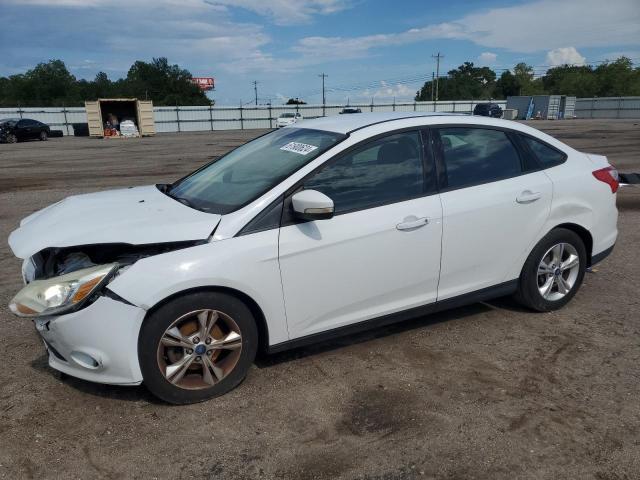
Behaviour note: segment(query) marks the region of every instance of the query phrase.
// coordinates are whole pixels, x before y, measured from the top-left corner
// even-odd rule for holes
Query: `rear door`
[[[529,158],[519,150],[516,137],[506,131],[472,126],[446,126],[434,130],[434,146],[439,169],[443,215],[442,263],[438,296],[439,300],[497,285],[517,278],[534,240],[542,228],[549,214],[552,198],[552,182],[543,171],[536,171]]]
[[[85,101],[85,107],[86,113],[89,132],[89,136],[96,136],[100,137],[104,136],[104,131],[100,106],[99,101]]]
[[[318,190],[332,198],[335,206],[335,215],[332,219],[307,222],[298,222],[286,217],[280,231],[279,255],[288,326],[291,338],[317,333],[435,301],[440,267],[441,227],[441,205],[436,191],[432,163],[425,162],[420,131],[416,130],[390,135],[368,143],[330,161],[303,183],[302,188]],[[290,208],[290,203],[285,202],[285,216]]]
[[[152,101],[144,101],[140,100],[137,102],[138,108],[138,115],[139,131],[141,136],[155,135],[155,123],[154,118],[153,105]]]
[[[23,119],[18,122],[16,126],[16,136],[21,140],[29,139],[33,139],[34,135],[32,125],[32,121],[27,119]]]

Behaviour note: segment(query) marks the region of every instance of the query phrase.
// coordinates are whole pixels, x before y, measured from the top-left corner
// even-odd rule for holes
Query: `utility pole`
[[[255,97],[255,104],[257,107],[258,103],[258,98],[257,87],[258,83],[257,81],[253,81]]]
[[[324,106],[326,104],[325,87],[325,78],[329,76],[328,75],[324,73],[317,75],[322,78],[322,102]]]
[[[438,89],[439,69],[440,59],[445,57],[438,52],[437,55],[432,55],[432,58],[436,58],[437,59],[437,63],[435,83],[436,87],[435,92],[435,100],[437,103],[438,99]]]
[[[432,74],[431,91],[431,100],[433,103],[434,99],[434,86],[435,78],[435,74],[432,70]]]
[[[325,88],[325,78],[329,76],[328,75],[324,73],[317,75],[322,78],[322,96],[323,114],[323,118],[325,115],[325,107],[326,103]]]

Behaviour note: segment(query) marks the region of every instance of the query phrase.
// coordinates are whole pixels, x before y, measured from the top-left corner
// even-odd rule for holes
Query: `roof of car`
[[[426,117],[459,116],[460,114],[437,113],[427,112],[378,112],[374,113],[364,113],[349,115],[337,115],[312,119],[306,119],[302,122],[295,124],[299,128],[305,128],[329,131],[346,134],[371,125],[405,119],[419,117]],[[357,107],[348,107],[352,109]]]

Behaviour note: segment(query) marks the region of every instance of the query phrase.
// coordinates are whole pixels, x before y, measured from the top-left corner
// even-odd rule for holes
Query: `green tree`
[[[0,91],[0,102],[6,106],[38,106],[71,105],[76,101],[76,79],[67,69],[64,63],[60,60],[50,60],[49,62],[40,64],[23,74],[10,76],[2,81],[3,87]]]
[[[465,62],[456,69],[449,71],[447,77],[440,78],[438,82],[438,94],[439,100],[482,99],[488,99],[492,97],[495,88],[496,76],[495,72],[488,67],[475,67],[472,62]],[[431,83],[429,80],[417,93],[415,98],[419,101],[426,101],[431,100]]]
[[[157,105],[209,105],[211,102],[199,88],[191,82],[192,76],[189,71],[182,69],[177,65],[170,65],[166,57],[155,58],[150,62],[137,61],[132,65],[122,86],[127,96],[152,99]]]
[[[287,102],[284,104],[289,105],[301,105],[306,104],[306,102],[296,97],[295,99],[293,98],[289,98]]]
[[[628,96],[633,96],[640,95],[640,68],[633,68],[633,64],[629,58],[623,56],[612,62],[606,62],[598,66],[593,72],[596,79],[596,95],[603,97]]]
[[[590,66],[576,66],[564,65],[549,69],[542,79],[544,89],[548,94],[561,95],[568,95],[580,97],[591,97],[597,94],[598,85],[593,70]]]
[[[510,72],[511,71],[505,70],[501,75],[499,79],[497,80],[494,91],[494,97],[497,98],[505,99],[509,96],[515,96],[520,94],[520,86],[515,75]]]

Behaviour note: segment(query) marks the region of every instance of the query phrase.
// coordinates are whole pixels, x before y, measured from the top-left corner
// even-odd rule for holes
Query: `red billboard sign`
[[[194,84],[198,86],[201,90],[205,91],[212,90],[215,88],[214,78],[212,77],[193,77],[191,80]]]

